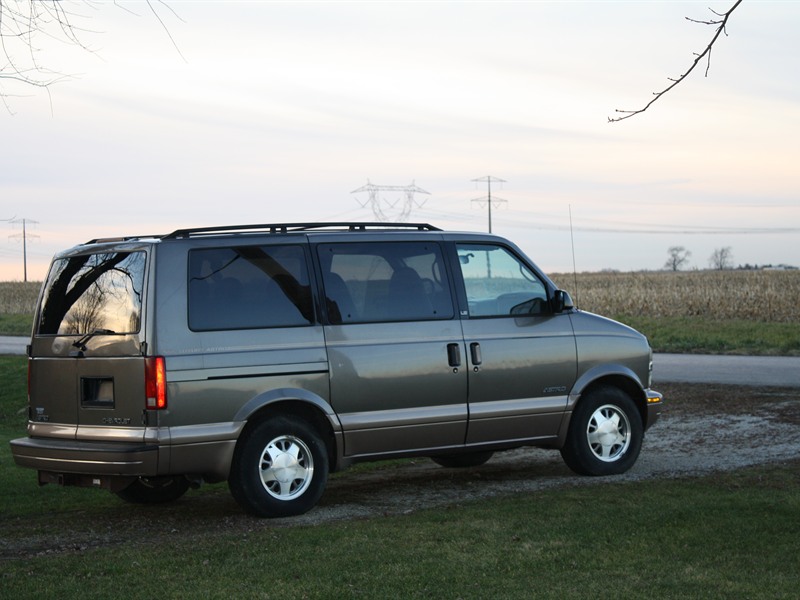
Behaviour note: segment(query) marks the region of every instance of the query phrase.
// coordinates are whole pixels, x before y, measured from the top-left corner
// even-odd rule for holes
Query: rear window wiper
[[[76,341],[72,343],[72,346],[76,348],[81,352],[86,351],[88,341],[97,335],[113,334],[117,333],[115,331],[107,329],[96,329],[90,333],[86,334],[80,338]]]

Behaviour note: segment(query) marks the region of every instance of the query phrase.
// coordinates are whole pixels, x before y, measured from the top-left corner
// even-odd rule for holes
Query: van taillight
[[[166,370],[164,357],[159,356],[145,358],[145,375],[146,409],[166,409],[167,403]]]

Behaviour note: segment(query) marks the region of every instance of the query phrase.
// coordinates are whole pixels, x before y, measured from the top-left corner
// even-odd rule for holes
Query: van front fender
[[[614,387],[622,390],[634,401],[641,415],[643,425],[646,430],[656,422],[661,412],[661,395],[645,387],[640,379],[634,371],[622,365],[615,364],[596,365],[580,375],[573,387],[568,397],[567,409],[558,435],[558,448],[565,442],[572,414],[582,395],[596,385],[605,385]]]
[[[571,412],[584,392],[592,386],[599,383],[611,385],[619,388],[629,394],[638,405],[646,405],[645,385],[633,370],[623,365],[622,364],[598,364],[579,375],[569,395],[568,400],[567,410]]]

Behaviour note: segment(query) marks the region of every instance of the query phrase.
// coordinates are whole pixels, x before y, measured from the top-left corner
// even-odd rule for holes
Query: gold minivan
[[[202,482],[228,481],[232,496],[251,514],[267,517],[296,515],[312,509],[323,493],[329,473],[358,461],[425,455],[446,468],[479,466],[496,452],[526,446],[559,449],[569,468],[586,475],[619,474],[636,462],[645,432],[660,415],[661,395],[651,390],[652,352],[645,337],[627,326],[580,310],[513,243],[492,234],[445,232],[426,224],[324,223],[227,226],[178,230],[166,235],[93,240],[56,255],[40,294],[29,350],[29,436],[10,442],[16,464],[37,470],[40,483],[106,488],[129,502],[171,502]]]

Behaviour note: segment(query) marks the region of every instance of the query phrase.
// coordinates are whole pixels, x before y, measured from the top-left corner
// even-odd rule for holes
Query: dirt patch
[[[488,498],[569,486],[598,485],[646,479],[699,475],[756,465],[789,461],[800,458],[800,389],[752,388],[716,385],[672,384],[659,387],[666,400],[661,420],[647,433],[638,462],[626,475],[598,478],[576,476],[565,466],[556,450],[522,449],[496,454],[488,464],[471,469],[444,469],[427,459],[379,463],[333,475],[319,505],[309,513],[292,519],[260,520],[245,515],[228,494],[225,485],[190,493],[173,505],[154,507],[127,505],[121,502],[103,513],[93,509],[90,520],[80,511],[1,521],[0,559],[83,551],[91,548],[147,542],[173,537],[189,538],[217,533],[246,533],[277,527],[291,527],[400,514]]]

